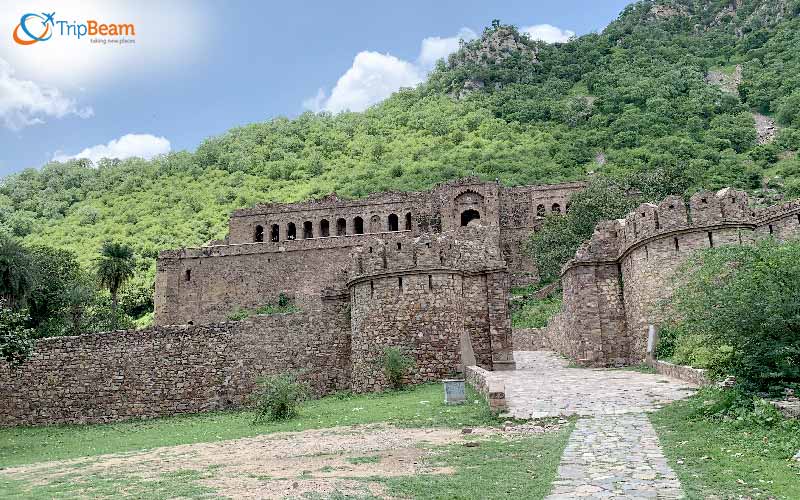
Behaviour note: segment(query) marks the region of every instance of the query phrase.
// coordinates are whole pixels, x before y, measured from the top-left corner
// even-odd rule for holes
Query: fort
[[[225,241],[216,241],[205,247],[162,252],[158,258],[155,300],[155,320],[157,325],[206,323],[223,320],[236,308],[255,308],[273,299],[281,292],[291,296],[303,309],[316,309],[335,276],[347,266],[353,251],[366,248],[376,250],[379,240],[395,248],[387,250],[386,260],[400,262],[414,257],[410,252],[396,249],[411,249],[413,241],[422,235],[449,233],[471,223],[494,229],[494,237],[487,242],[505,263],[512,287],[539,282],[532,259],[524,254],[521,244],[547,215],[565,212],[570,195],[583,187],[582,183],[537,186],[503,187],[497,182],[484,182],[474,177],[442,184],[427,192],[396,192],[375,194],[361,200],[349,201],[330,195],[322,199],[292,204],[269,204],[235,211],[230,218],[229,233]]]
[[[539,344],[559,352],[586,366],[616,366],[640,363],[645,359],[649,325],[659,326],[668,310],[663,304],[680,284],[676,281],[676,270],[696,251],[723,245],[749,244],[758,239],[770,237],[782,241],[800,236],[800,201],[796,200],[782,205],[756,210],[751,207],[746,193],[728,188],[715,192],[699,192],[692,195],[687,204],[681,196],[670,196],[658,204],[644,203],[622,219],[601,222],[596,227],[591,239],[583,244],[572,259],[562,269],[563,307],[540,334]]]
[[[350,202],[333,196],[301,203],[260,205],[232,213],[227,238],[201,247],[160,252],[155,287],[155,326],[142,330],[109,332],[40,340],[33,355],[21,368],[0,367],[0,426],[100,422],[241,407],[246,404],[259,375],[297,370],[319,395],[341,390],[364,392],[387,388],[380,361],[387,346],[399,347],[415,359],[406,377],[410,383],[439,380],[474,365],[486,370],[514,370],[513,345],[556,350],[585,366],[613,366],[640,363],[645,357],[648,326],[663,321],[662,301],[673,293],[675,271],[694,251],[719,245],[747,244],[761,237],[792,238],[800,232],[800,201],[755,211],[745,193],[731,189],[697,193],[686,203],[682,197],[670,197],[657,204],[643,204],[623,219],[602,222],[562,270],[563,307],[544,330],[511,332],[508,302],[510,287],[539,282],[535,266],[522,244],[548,215],[567,212],[571,195],[583,188],[583,183],[512,187],[470,178],[440,184],[429,192],[385,193]],[[291,314],[255,315],[235,322],[228,319],[237,310],[255,311],[282,296],[291,297],[300,311]]]
[[[509,286],[538,282],[534,261],[522,251],[522,243],[548,215],[566,212],[570,195],[584,187],[583,183],[511,187],[471,178],[444,183],[427,192],[385,193],[350,202],[333,196],[301,203],[261,205],[232,213],[227,238],[202,247],[161,252],[158,259],[155,292],[155,326],[141,331],[110,332],[41,340],[32,358],[18,370],[0,366],[0,380],[7,389],[0,394],[0,425],[99,422],[237,407],[245,403],[259,375],[298,370],[319,395],[339,390],[374,391],[388,387],[380,363],[385,347],[396,346],[413,356],[416,366],[407,375],[408,382],[439,380],[474,364],[493,371],[514,369],[508,302]],[[227,321],[234,311],[257,309],[282,295],[290,297],[302,312]]]

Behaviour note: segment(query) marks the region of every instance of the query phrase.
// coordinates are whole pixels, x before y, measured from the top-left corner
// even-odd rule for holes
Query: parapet
[[[669,196],[658,204],[646,203],[642,204],[623,218],[612,221],[603,221],[597,224],[592,237],[581,245],[575,254],[575,258],[565,265],[564,270],[580,263],[615,261],[633,247],[647,240],[680,231],[689,231],[718,225],[733,224],[755,225],[756,219],[768,217],[779,217],[784,214],[800,210],[800,202],[794,202],[775,208],[756,213],[749,206],[747,193],[731,188],[726,188],[716,192],[702,191],[691,196],[688,205],[680,196]]]
[[[442,233],[424,233],[418,237],[404,242],[398,241],[389,241],[378,238],[368,246],[359,247],[352,253],[347,272],[348,281],[367,276],[379,274],[396,273],[418,269],[439,269],[444,268],[467,272],[478,272],[489,269],[505,268],[505,263],[499,252],[499,228],[476,225],[471,225]]]

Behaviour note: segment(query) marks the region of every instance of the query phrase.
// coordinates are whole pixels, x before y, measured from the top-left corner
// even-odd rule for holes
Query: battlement
[[[499,232],[498,228],[476,224],[437,234],[426,233],[418,237],[404,241],[397,240],[375,239],[371,245],[358,247],[353,251],[346,273],[348,282],[371,276],[409,272],[420,270],[443,269],[470,272],[477,272],[489,269],[505,268],[505,263],[500,254],[498,242]]]
[[[757,214],[750,208],[747,193],[731,188],[726,188],[716,192],[704,191],[693,194],[687,204],[684,199],[678,196],[669,196],[658,204],[643,203],[624,218],[613,221],[605,221],[598,223],[591,238],[579,248],[574,259],[567,264],[565,268],[580,262],[590,262],[613,261],[644,242],[678,233],[696,230],[707,230],[716,226],[731,225],[742,225],[754,228],[758,217],[764,218],[768,213],[773,216],[800,209],[800,204],[793,202],[779,211],[773,211]]]
[[[590,239],[580,246],[573,259],[562,268],[563,309],[550,323],[545,334],[552,346],[584,364],[603,366],[641,362],[645,357],[649,329],[669,319],[670,311],[664,306],[680,284],[674,277],[681,267],[695,252],[726,245],[746,245],[765,237],[778,242],[796,238],[800,235],[800,200],[761,210],[751,209],[746,193],[730,188],[713,192],[706,191],[695,193],[687,202],[679,196],[669,196],[657,204],[645,203],[619,220],[598,222]]]

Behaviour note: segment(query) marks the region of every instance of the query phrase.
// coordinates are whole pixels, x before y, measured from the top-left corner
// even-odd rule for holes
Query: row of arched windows
[[[349,230],[346,218],[337,218],[334,236],[344,236],[350,234],[365,234],[364,218],[357,216],[352,221]],[[313,221],[305,221],[302,226],[302,239],[308,239],[319,237],[330,237],[331,233],[330,220],[322,219],[319,223],[316,235]],[[398,214],[390,214],[387,219],[387,225],[388,231],[400,231],[400,220]],[[265,242],[265,227],[261,225],[256,225],[254,231],[253,242]],[[286,239],[293,240],[298,238],[296,223],[290,222],[286,226]],[[276,242],[280,241],[280,225],[272,224],[269,230],[269,241]],[[405,216],[405,230],[410,231],[412,227],[412,217],[409,211]],[[379,216],[374,216],[370,222],[371,226],[380,225],[380,220]],[[381,232],[382,228],[371,227],[371,232]]]

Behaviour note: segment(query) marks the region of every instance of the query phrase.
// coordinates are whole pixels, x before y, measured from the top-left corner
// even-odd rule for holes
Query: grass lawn
[[[468,387],[468,404],[452,406],[445,405],[442,384],[424,384],[401,391],[339,397],[335,395],[308,402],[297,418],[286,422],[253,424],[254,414],[248,411],[219,412],[108,424],[10,428],[0,429],[0,468],[23,464],[145,449],[156,447],[233,439],[281,431],[292,431],[348,425],[384,422],[399,426],[426,427],[490,426],[499,424],[482,397]]]
[[[763,498],[800,499],[800,463],[791,461],[791,457],[800,449],[800,422],[784,421],[770,427],[733,421],[725,422],[705,419],[697,413],[707,396],[702,392],[688,400],[672,404],[651,415],[651,419],[658,433],[662,447],[671,467],[676,471],[688,498]]]
[[[218,485],[231,480],[227,462],[215,464],[202,461],[194,466],[171,470],[145,461],[136,474],[125,468],[105,466],[101,454],[130,452],[158,447],[225,440],[283,431],[297,431],[347,425],[385,422],[401,427],[476,427],[495,426],[500,422],[490,411],[484,400],[468,387],[468,404],[445,406],[441,384],[426,384],[402,391],[352,396],[331,396],[307,403],[296,419],[285,422],[253,425],[253,413],[247,411],[214,413],[111,424],[0,429],[0,498],[212,498],[226,493]],[[422,472],[411,475],[351,477],[357,489],[308,498],[374,498],[370,488],[380,485],[382,496],[443,499],[492,498],[543,498],[548,493],[573,424],[569,423],[556,431],[542,434],[466,436],[467,441],[477,441],[477,446],[465,446],[464,442],[449,444],[418,443],[416,448],[428,451],[419,457]],[[312,480],[336,468],[329,466],[314,469],[309,465],[299,476],[273,477],[266,474],[248,475],[264,491],[273,491],[282,482]],[[357,454],[344,458],[334,453],[330,458],[355,467],[379,463],[387,458],[379,453]],[[82,457],[80,462],[33,465],[30,469],[4,476],[3,469],[7,467]],[[428,473],[442,467],[449,473]]]
[[[451,499],[505,499],[512,498],[541,499],[547,495],[555,478],[559,462],[573,425],[569,425],[558,432],[513,440],[493,440],[482,442],[480,447],[470,448],[460,445],[452,445],[442,449],[442,453],[431,459],[434,465],[455,467],[455,474],[419,475],[387,479],[389,494],[400,498]]]

